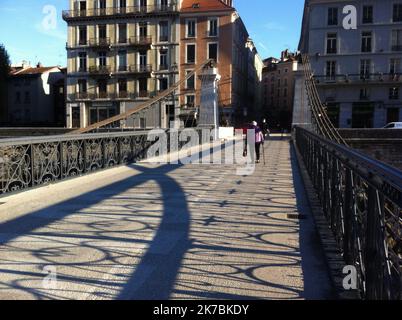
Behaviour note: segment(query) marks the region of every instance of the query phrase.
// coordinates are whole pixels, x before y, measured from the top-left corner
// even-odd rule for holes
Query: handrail
[[[166,90],[157,95],[157,96],[138,106],[121,114],[115,116],[100,122],[91,125],[87,127],[76,130],[67,134],[74,134],[85,133],[90,132],[99,128],[105,126],[112,124],[119,121],[125,120],[131,116],[141,111],[150,107],[157,102],[161,101],[167,97],[175,91],[184,83],[196,73],[212,63],[212,60],[208,59],[197,67],[191,72],[182,79],[177,82]]]
[[[311,131],[295,126],[295,143],[302,157],[328,222],[332,230],[343,255],[346,264],[355,268],[357,272],[358,292],[362,299],[402,299],[402,172],[390,166]]]
[[[302,60],[304,68],[307,96],[309,100],[311,106],[312,112],[313,117],[318,127],[317,129],[323,136],[328,138],[340,144],[347,145],[346,141],[342,137],[329,118],[319,96],[311,66],[308,55],[302,55]]]

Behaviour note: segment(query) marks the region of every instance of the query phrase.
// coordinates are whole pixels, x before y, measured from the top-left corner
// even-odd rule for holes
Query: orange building
[[[187,74],[208,59],[214,59],[221,78],[219,85],[219,100],[220,120],[222,125],[236,125],[244,123],[247,116],[248,110],[252,110],[254,106],[248,105],[248,76],[250,72],[248,61],[250,51],[246,46],[250,37],[239,15],[233,6],[231,0],[182,0],[180,12],[180,59],[179,68],[180,78],[184,79]],[[194,117],[200,104],[201,79],[199,73],[182,84],[180,91],[180,118],[189,125],[193,125]]]

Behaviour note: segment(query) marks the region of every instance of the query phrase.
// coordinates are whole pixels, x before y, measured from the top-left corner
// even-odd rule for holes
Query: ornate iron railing
[[[313,184],[316,190],[325,214],[343,254],[346,264],[356,267],[358,275],[358,291],[363,299],[402,299],[402,173],[396,169],[364,155],[346,146],[341,145],[300,127],[295,127],[295,140]]]
[[[116,7],[98,8],[94,9],[78,10],[80,9],[72,10],[65,10],[61,13],[64,20],[69,21],[73,19],[77,19],[102,17],[111,17],[130,16],[134,15],[136,16],[156,14],[167,14],[178,13],[178,7],[176,3],[172,3],[168,5],[154,5],[142,6]]]
[[[116,132],[112,129],[107,129],[111,132],[73,135],[65,135],[25,138],[4,139],[0,141],[0,194],[22,190],[52,182],[87,174],[95,171],[109,168],[124,164],[133,163],[145,159],[148,149],[154,142],[148,141],[148,131],[132,131]],[[201,129],[196,129],[199,136],[199,144],[203,143]],[[180,141],[178,145],[181,149],[188,141]],[[170,135],[167,131],[168,151],[170,144]]]
[[[147,132],[137,132],[97,134],[27,138],[5,139],[0,142],[0,194],[25,189],[43,184],[76,176],[126,163],[134,162],[143,159],[150,144],[147,140]]]

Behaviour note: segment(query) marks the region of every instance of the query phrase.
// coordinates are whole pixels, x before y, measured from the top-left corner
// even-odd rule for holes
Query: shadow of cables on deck
[[[44,276],[42,268],[48,264],[59,268],[58,280],[83,285],[93,286],[100,289],[106,285],[119,290],[118,299],[169,299],[181,261],[189,245],[190,216],[185,195],[180,185],[167,174],[177,169],[180,165],[164,165],[158,168],[149,168],[134,165],[133,167],[142,173],[47,208],[42,209],[0,224],[0,273],[10,281],[0,280],[0,298],[11,288],[26,294],[20,296],[29,299],[49,299],[65,298],[64,292],[57,290],[45,290],[40,283]],[[161,188],[163,210],[159,226],[141,223],[137,228],[131,229],[120,235],[116,232],[110,232],[117,219],[127,224],[133,224],[132,213],[119,213],[116,218],[110,219],[110,211],[97,215],[98,221],[81,222],[73,221],[78,230],[66,230],[62,221],[70,215],[84,210],[101,202],[104,196],[113,197],[153,179]],[[116,248],[104,248],[101,244],[107,241],[134,242],[145,246],[149,246],[129,280],[124,283],[106,281],[94,270],[97,266],[106,264],[109,269],[115,264],[119,264],[126,253]],[[156,233],[152,240],[123,238],[125,234],[146,230]],[[177,243],[169,255],[160,255],[171,241],[173,226],[174,228],[174,239]],[[156,282],[143,283],[145,274],[151,271]],[[80,270],[86,269],[84,276],[73,276]],[[84,292],[78,292],[74,289],[69,293],[73,296]],[[63,273],[63,267],[69,267],[71,272]],[[169,205],[170,197],[174,198],[174,206]],[[19,237],[26,237],[28,241],[20,241]],[[37,241],[43,241],[42,245],[33,245]],[[93,214],[87,214],[87,218],[92,218]],[[150,268],[150,263],[157,268]],[[85,228],[85,233],[79,230]],[[94,276],[87,276],[92,272]],[[51,244],[48,237],[52,238]]]

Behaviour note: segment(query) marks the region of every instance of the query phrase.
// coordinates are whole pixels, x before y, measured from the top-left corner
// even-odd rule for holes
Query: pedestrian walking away
[[[270,133],[269,127],[267,122],[266,119],[263,119],[262,125],[262,129],[261,127],[264,136],[265,138],[269,137]]]
[[[261,129],[258,125],[256,121],[255,120],[252,124],[255,131],[255,145],[256,159],[256,163],[260,163],[261,149],[261,145],[263,145],[265,140],[264,137],[263,133]]]

